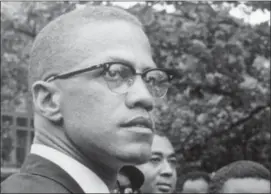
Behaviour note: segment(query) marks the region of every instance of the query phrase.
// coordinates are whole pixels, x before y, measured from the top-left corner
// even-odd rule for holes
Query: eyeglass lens
[[[127,92],[129,88],[133,85],[135,77],[135,72],[132,67],[126,65],[120,64],[112,64],[105,70],[103,76],[108,85],[109,89],[114,92],[117,93],[122,94]],[[169,78],[168,74],[164,71],[163,70],[159,70],[153,69],[155,70],[148,71],[145,73],[143,73],[143,79],[148,89],[152,96],[157,97],[161,97],[165,95],[169,87]]]

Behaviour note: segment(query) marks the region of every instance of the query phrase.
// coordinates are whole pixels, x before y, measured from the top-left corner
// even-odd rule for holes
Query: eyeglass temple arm
[[[77,74],[83,73],[89,71],[91,71],[97,69],[101,67],[101,65],[97,65],[99,66],[95,66],[89,67],[75,71],[61,74],[57,75],[51,76],[48,78],[44,80],[47,82],[48,82],[52,81],[56,79],[65,79],[69,77],[73,76]]]

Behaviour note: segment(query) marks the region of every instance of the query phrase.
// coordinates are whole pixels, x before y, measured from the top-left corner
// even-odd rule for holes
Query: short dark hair
[[[79,27],[85,26],[89,24],[93,24],[98,21],[103,22],[109,23],[113,21],[125,21],[134,24],[143,29],[142,23],[133,15],[127,11],[121,8],[113,6],[102,6],[88,5],[81,9],[76,9],[60,16],[55,19],[45,26],[38,34],[35,39],[31,50],[28,71],[29,69],[29,89],[35,81],[44,79],[49,74],[53,72],[50,71],[57,71],[53,73],[61,73],[69,68],[75,64],[70,60],[73,56],[67,59],[61,55],[63,54],[61,53],[69,51],[72,53],[74,34],[73,32],[78,31]],[[79,53],[74,52],[75,56]]]
[[[262,179],[270,181],[270,173],[267,168],[266,168],[262,165],[256,162],[251,161],[241,160],[242,161],[237,161],[223,167],[218,170],[213,176],[209,186],[209,193],[219,193],[223,187],[225,182],[230,179],[233,178],[251,178]]]
[[[180,185],[180,187],[183,191],[183,187],[186,181],[190,180],[194,181],[200,179],[202,179],[208,183],[209,183],[211,179],[210,178],[209,173],[202,171],[194,171],[190,172],[187,172],[189,173],[185,174],[181,180]]]

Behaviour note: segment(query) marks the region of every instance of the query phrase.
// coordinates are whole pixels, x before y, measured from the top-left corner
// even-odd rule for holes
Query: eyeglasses
[[[127,93],[129,88],[133,85],[136,75],[140,75],[148,90],[153,97],[158,98],[164,97],[170,86],[170,81],[174,78],[174,74],[173,70],[161,68],[157,68],[149,69],[141,73],[137,73],[135,69],[131,66],[127,64],[120,62],[109,62],[111,63],[106,63],[74,71],[51,76],[43,81],[50,82],[57,79],[66,79],[81,73],[89,72],[98,69],[102,68],[102,76],[106,82],[110,90],[115,93],[122,94]]]

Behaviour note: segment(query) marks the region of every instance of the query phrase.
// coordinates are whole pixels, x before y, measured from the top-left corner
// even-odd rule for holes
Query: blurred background
[[[157,102],[154,112],[157,130],[162,130],[168,135],[175,147],[179,162],[178,172],[181,173],[188,169],[200,169],[210,173],[225,165],[237,160],[251,160],[261,163],[270,170],[270,25],[270,2],[266,1],[242,2],[235,1],[225,2],[185,2],[158,1],[144,2],[116,2],[96,1],[88,4],[113,4],[124,8],[138,16],[144,25],[152,46],[154,59],[159,67],[174,68],[181,72],[182,77],[174,82],[166,98]],[[37,33],[50,21],[56,17],[70,10],[82,8],[89,5],[82,1],[65,1],[61,2],[1,2],[1,180],[18,170],[28,153],[33,137],[33,125],[31,101],[27,79],[27,66],[30,48]]]

